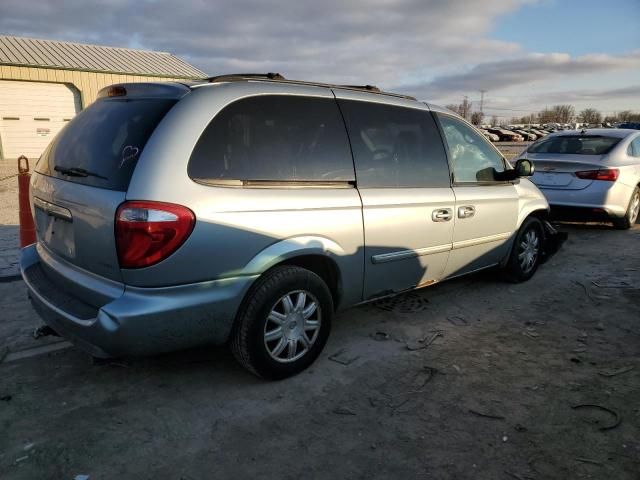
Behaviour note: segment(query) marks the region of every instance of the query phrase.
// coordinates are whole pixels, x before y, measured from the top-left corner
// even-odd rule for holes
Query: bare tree
[[[459,109],[459,105],[453,104],[449,104],[445,105],[445,109],[446,108],[456,113],[456,114],[460,114]]]
[[[589,124],[598,124],[602,123],[602,114],[598,110],[591,108],[586,108],[580,112],[578,117],[581,122]]]
[[[572,121],[575,115],[575,108],[571,105],[556,105],[551,108],[556,118],[555,122],[562,123],[568,123]]]
[[[492,126],[496,126],[499,125],[499,121],[498,116],[494,115],[491,118],[491,122],[490,122]]]
[[[471,114],[471,123],[474,125],[481,125],[484,118],[484,114],[480,111],[476,111]]]
[[[538,115],[538,121],[541,123],[568,123],[572,121],[575,115],[575,108],[571,105],[555,105],[550,108],[545,107]]]
[[[467,97],[465,96],[461,105],[460,106],[460,112],[459,112],[462,117],[468,120],[471,113],[472,102],[469,102]]]

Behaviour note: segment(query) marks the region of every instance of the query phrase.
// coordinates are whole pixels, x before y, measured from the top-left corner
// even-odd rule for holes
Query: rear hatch
[[[31,186],[31,194],[38,242],[54,256],[82,269],[118,282],[122,281],[116,248],[114,225],[116,210],[124,200],[131,177],[147,141],[161,120],[188,88],[177,85],[159,86],[155,84],[124,84],[103,89],[97,101],[77,115],[60,133],[47,148],[37,163]]]
[[[535,169],[534,175],[530,178],[538,187],[559,189],[576,190],[587,188],[594,181],[591,179],[583,179],[576,176],[574,172],[598,170],[603,167],[601,156],[574,155],[542,154],[527,153],[527,158],[533,162]]]

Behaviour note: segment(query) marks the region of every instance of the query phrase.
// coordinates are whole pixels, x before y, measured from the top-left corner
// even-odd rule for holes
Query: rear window
[[[608,153],[622,139],[614,137],[588,135],[560,135],[562,136],[547,137],[531,145],[527,151],[533,153],[567,154],[590,155],[602,155]]]
[[[337,182],[352,181],[355,177],[347,133],[335,99],[274,95],[241,99],[224,108],[209,124],[196,144],[188,166],[188,174],[192,179],[216,183],[262,181],[287,182]]]
[[[147,141],[158,124],[177,100],[151,99],[126,99],[116,98],[97,101],[74,117],[50,144],[37,163],[35,170],[40,173],[78,183],[107,189],[123,191],[127,189],[136,164]]]

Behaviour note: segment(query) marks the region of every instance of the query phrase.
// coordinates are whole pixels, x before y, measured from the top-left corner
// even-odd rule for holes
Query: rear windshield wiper
[[[87,177],[91,176],[106,180],[108,180],[108,178],[104,176],[98,174],[94,172],[89,171],[85,169],[76,167],[71,167],[67,168],[59,166],[55,166],[54,170],[63,174],[64,175],[79,177]]]

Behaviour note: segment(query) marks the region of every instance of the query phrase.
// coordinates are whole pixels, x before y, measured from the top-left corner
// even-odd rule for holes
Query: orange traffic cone
[[[18,184],[19,206],[20,238],[20,248],[24,247],[36,242],[35,227],[31,210],[29,198],[30,176],[29,162],[26,156],[23,155],[18,158]]]

